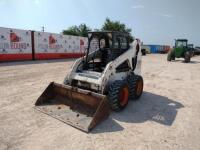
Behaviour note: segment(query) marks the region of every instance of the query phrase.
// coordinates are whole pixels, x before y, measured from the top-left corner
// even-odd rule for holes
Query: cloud
[[[135,5],[131,7],[134,9],[143,9],[144,7],[144,5]]]
[[[160,16],[167,18],[172,18],[173,16],[169,14],[160,14]]]

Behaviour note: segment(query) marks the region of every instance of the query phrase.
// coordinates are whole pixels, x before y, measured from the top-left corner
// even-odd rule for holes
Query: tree
[[[69,27],[67,30],[63,30],[63,34],[65,35],[69,35],[80,36],[87,37],[88,33],[88,31],[92,30],[89,28],[91,27],[89,27],[85,24],[80,24],[79,26],[75,26],[77,25]]]
[[[91,31],[91,28],[86,26],[86,24],[82,24],[80,25],[79,26],[79,33],[80,31],[79,35],[85,37],[89,36],[88,35],[88,31]]]
[[[63,34],[66,35],[71,35],[78,36],[79,34],[78,26],[73,26],[69,27],[67,30],[63,30]]]
[[[127,27],[126,26],[125,24],[120,22],[121,21],[113,21],[108,18],[106,18],[106,19],[101,29],[102,30],[96,29],[96,31],[102,31],[100,30],[106,31],[104,30],[115,31],[125,32],[128,33],[130,36],[130,41],[132,42],[134,38],[131,34],[132,29]],[[87,32],[91,30],[90,26],[89,28],[86,24],[80,24],[79,26],[75,25],[70,27],[66,30],[63,30],[63,34],[65,35],[69,35],[80,36],[87,37],[88,34],[89,33]]]
[[[130,41],[132,42],[134,38],[131,34],[132,29],[131,28],[127,28],[125,24],[118,21],[113,21],[108,18],[107,17],[102,27],[102,30],[115,31],[125,32],[129,34],[130,36]]]

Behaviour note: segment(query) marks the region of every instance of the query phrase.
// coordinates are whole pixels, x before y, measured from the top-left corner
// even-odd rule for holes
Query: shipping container
[[[31,31],[25,30],[14,29],[8,28],[4,28],[0,27],[0,61],[5,61],[24,60],[31,60],[32,58],[32,46],[31,35]]]
[[[87,38],[77,36],[73,36],[57,34],[44,32],[36,32],[34,33],[35,49],[35,59],[45,59],[64,58],[77,58],[83,56],[85,51],[85,48],[87,44]]]
[[[170,50],[170,46],[164,45],[146,45],[144,46],[149,46],[150,48],[151,53],[166,53]]]
[[[88,39],[84,37],[76,36],[72,36],[52,33],[42,32],[37,32],[25,30],[21,30],[8,28],[0,28],[0,61],[26,60],[44,59],[65,58],[77,58],[82,56],[85,54],[85,50],[88,44]]]
[[[151,52],[152,53],[157,53],[157,50],[156,45],[149,45]]]

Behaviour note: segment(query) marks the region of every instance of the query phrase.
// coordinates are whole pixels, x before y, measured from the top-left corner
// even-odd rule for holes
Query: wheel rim
[[[129,90],[127,86],[126,86],[122,88],[120,92],[120,104],[121,106],[125,106],[127,104],[129,95]]]
[[[142,92],[143,87],[143,83],[142,80],[138,80],[137,84],[136,91],[137,96],[141,94]]]

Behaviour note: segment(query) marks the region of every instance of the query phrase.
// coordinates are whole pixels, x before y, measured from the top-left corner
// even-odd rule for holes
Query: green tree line
[[[133,41],[134,38],[131,33],[132,31],[132,29],[127,27],[124,23],[122,23],[119,21],[112,21],[111,19],[107,18],[106,19],[103,24],[101,29],[96,29],[99,31],[116,31],[125,32],[129,34],[130,36],[130,41]],[[69,35],[80,36],[87,37],[88,31],[89,31],[93,30],[88,26],[85,24],[80,24],[79,26],[75,25],[70,27],[65,30],[64,30],[61,32],[65,35]]]

